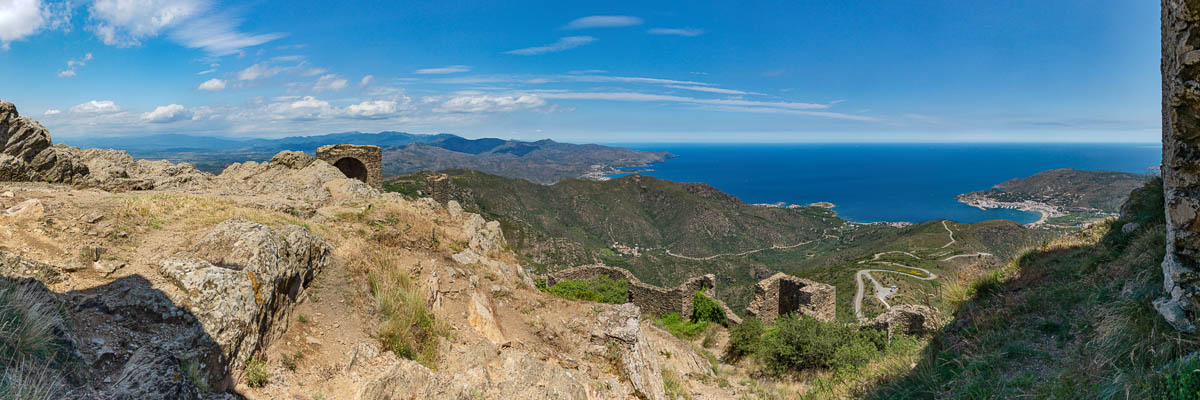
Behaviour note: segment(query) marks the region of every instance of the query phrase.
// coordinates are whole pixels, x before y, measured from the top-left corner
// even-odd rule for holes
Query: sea
[[[854,222],[919,222],[942,219],[964,222],[1007,219],[1022,223],[1034,222],[1040,217],[1036,213],[1005,209],[982,210],[957,202],[955,195],[986,189],[1010,179],[1029,176],[1048,169],[1067,168],[1156,174],[1161,160],[1160,143],[1084,144],[1077,143],[995,144],[773,144],[625,143],[613,145],[645,151],[665,151],[678,156],[649,166],[639,173],[673,181],[707,183],[748,203],[780,203],[805,205],[817,202],[831,202],[841,217]]]

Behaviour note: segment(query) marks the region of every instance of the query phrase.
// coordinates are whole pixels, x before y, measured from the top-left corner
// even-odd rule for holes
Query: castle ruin
[[[797,315],[809,315],[821,321],[833,321],[835,317],[835,288],[830,285],[792,276],[782,273],[777,273],[772,276],[757,283],[754,288],[755,298],[747,308],[748,313],[765,322],[773,321],[782,315],[793,313]]]
[[[324,161],[334,166],[349,178],[357,179],[376,189],[382,189],[382,151],[380,147],[371,145],[338,144],[322,146],[316,151],[316,158]]]

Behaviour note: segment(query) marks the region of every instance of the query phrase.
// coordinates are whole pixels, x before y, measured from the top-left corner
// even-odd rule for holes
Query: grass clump
[[[61,397],[64,387],[62,379],[63,370],[68,369],[70,362],[70,345],[61,334],[65,330],[62,315],[49,297],[41,295],[33,284],[21,285],[6,279],[0,279],[0,367],[4,371],[0,378],[0,398],[29,399],[52,399]]]
[[[439,338],[449,335],[446,329],[426,303],[424,293],[406,271],[388,266],[368,274],[369,289],[376,302],[376,306],[384,321],[378,333],[378,337],[385,351],[391,351],[400,357],[414,360],[432,369],[437,367]]]
[[[580,280],[562,280],[545,290],[550,294],[570,300],[578,300],[591,301],[612,304],[623,304],[627,302],[630,295],[627,281],[613,279],[606,276],[602,276],[596,279]]]
[[[248,386],[257,388],[265,386],[268,382],[268,374],[266,370],[266,362],[259,358],[253,358],[248,361],[243,371],[245,381]]]
[[[694,339],[707,330],[710,325],[710,321],[701,321],[695,322],[683,319],[678,313],[666,313],[655,321],[658,326],[666,330],[675,336],[684,339]]]

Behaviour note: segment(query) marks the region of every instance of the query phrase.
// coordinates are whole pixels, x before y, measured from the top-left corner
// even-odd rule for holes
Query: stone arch
[[[321,146],[316,153],[317,158],[326,162],[337,168],[349,178],[358,179],[377,189],[382,189],[382,163],[381,159],[382,153],[381,148],[377,146],[371,146],[342,144]]]
[[[368,177],[368,173],[364,163],[353,157],[345,157],[332,164],[349,178],[357,179],[365,183]]]

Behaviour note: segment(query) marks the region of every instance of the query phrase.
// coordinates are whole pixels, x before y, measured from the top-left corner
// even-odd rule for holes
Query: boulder
[[[35,156],[30,163],[30,168],[38,174],[43,181],[59,183],[80,183],[90,174],[87,166],[76,153],[72,152],[70,147],[60,144],[46,148]]]
[[[76,183],[82,181],[88,174],[88,168],[71,151],[70,147],[61,145],[52,147],[49,132],[39,123],[27,117],[21,117],[12,102],[0,100],[0,180],[9,181],[43,181],[59,183]]]
[[[27,117],[21,117],[13,103],[6,101],[0,100],[0,144],[4,145],[0,149],[0,154],[6,154],[27,163],[33,160],[35,156],[51,145],[49,132],[39,123]]]
[[[463,230],[469,238],[469,247],[480,254],[487,256],[502,249],[505,243],[502,231],[499,222],[495,221],[485,221],[482,217],[477,214],[470,214],[467,218],[463,225]]]
[[[600,327],[597,336],[611,340],[621,347],[620,366],[639,397],[651,400],[667,400],[660,367],[661,361],[647,340],[643,336],[641,325],[641,309],[633,303],[625,303],[600,312],[597,316]]]
[[[308,166],[316,159],[303,152],[297,151],[285,151],[280,152],[273,156],[269,163],[270,167],[285,167],[291,169],[301,169]]]
[[[184,400],[201,398],[197,385],[188,377],[181,367],[181,361],[169,353],[157,350],[150,346],[146,346],[139,349],[130,357],[114,387],[112,398],[116,400],[163,399],[177,399]]]
[[[904,304],[891,307],[885,312],[877,316],[863,325],[869,328],[878,329],[887,331],[889,338],[896,333],[902,333],[908,335],[922,335],[934,332],[939,328],[939,315],[937,311],[927,306],[922,305]]]
[[[330,263],[331,250],[324,240],[297,226],[289,225],[277,231],[239,217],[222,222],[215,227],[188,252],[175,255],[160,263],[158,271],[183,292],[176,302],[187,306],[202,324],[206,332],[220,347],[223,358],[237,365],[254,356],[285,328],[294,303],[316,274]]]
[[[486,338],[495,345],[500,345],[506,342],[503,332],[497,318],[494,306],[490,298],[477,292],[471,292],[472,305],[468,319],[468,324],[478,333]]]

